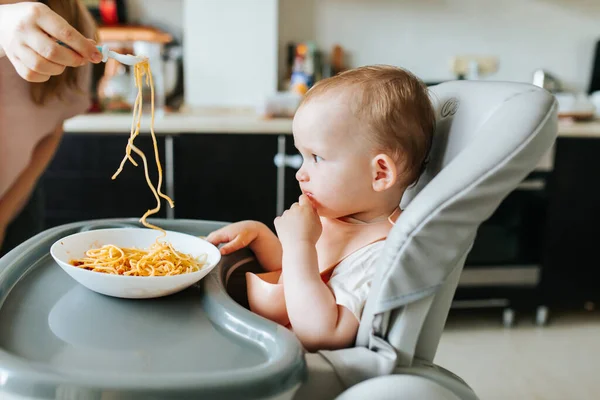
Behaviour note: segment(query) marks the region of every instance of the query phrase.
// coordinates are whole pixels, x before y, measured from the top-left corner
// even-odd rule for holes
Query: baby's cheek
[[[331,182],[327,189],[327,194],[326,198],[328,202],[332,205],[339,204],[344,204],[351,200],[356,195],[355,190],[351,183],[341,182]]]

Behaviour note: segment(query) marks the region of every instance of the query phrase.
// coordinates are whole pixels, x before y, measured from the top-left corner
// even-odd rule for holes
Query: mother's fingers
[[[42,75],[52,76],[61,74],[65,69],[65,65],[60,65],[46,59],[26,45],[19,47],[16,55],[27,68]]]
[[[44,75],[36,72],[30,69],[16,56],[8,56],[15,69],[20,76],[27,81],[32,82],[43,82],[47,81],[50,77],[50,75]]]
[[[95,45],[69,24],[61,17],[46,7],[40,14],[37,21],[39,27],[50,36],[59,40],[81,55],[84,59],[96,62],[100,62],[102,57]]]
[[[43,32],[38,30],[33,32],[27,36],[26,42],[28,46],[36,52],[42,57],[54,63],[65,66],[77,67],[84,63],[84,58],[75,51],[59,44]]]

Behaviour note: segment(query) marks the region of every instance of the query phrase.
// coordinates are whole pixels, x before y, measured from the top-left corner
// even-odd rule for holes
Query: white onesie
[[[352,312],[359,322],[361,320],[362,312],[368,296],[371,286],[372,280],[376,270],[376,264],[385,242],[386,241],[383,240],[370,244],[354,252],[341,261],[335,268],[327,284],[334,294],[337,304],[345,307]]]

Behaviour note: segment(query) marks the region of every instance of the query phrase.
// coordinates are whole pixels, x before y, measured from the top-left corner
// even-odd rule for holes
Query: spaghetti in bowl
[[[54,243],[50,250],[51,255],[60,267],[80,284],[95,292],[110,296],[124,298],[152,298],[165,296],[181,291],[198,282],[217,265],[221,257],[219,250],[215,246],[203,239],[187,234],[171,231],[166,231],[165,235],[155,229],[137,228],[115,228],[80,232],[63,238]]]

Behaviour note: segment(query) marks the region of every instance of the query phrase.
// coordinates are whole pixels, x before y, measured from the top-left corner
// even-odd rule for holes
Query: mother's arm
[[[54,155],[58,146],[63,133],[62,122],[53,132],[40,141],[34,150],[29,164],[0,200],[0,248],[2,243],[5,230],[10,222],[16,217],[26,204],[39,178],[43,173]]]

